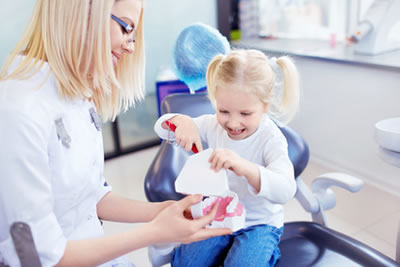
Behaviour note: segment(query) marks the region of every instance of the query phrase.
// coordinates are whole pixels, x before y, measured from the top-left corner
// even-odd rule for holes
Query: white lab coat
[[[50,66],[46,62],[37,74],[28,80],[18,81],[0,81],[0,262],[5,262],[11,266],[20,266],[9,231],[11,224],[19,220],[29,224],[43,266],[54,266],[63,256],[67,240],[94,238],[103,236],[103,230],[96,212],[96,204],[112,188],[104,185],[105,181],[103,174],[104,164],[103,144],[101,131],[96,128],[89,111],[95,105],[88,101],[79,99],[68,101],[61,98],[58,93],[55,79],[52,73],[46,81]],[[57,118],[61,120],[70,141],[69,147],[63,143],[63,137],[55,122]],[[42,81],[46,82],[39,88]]]

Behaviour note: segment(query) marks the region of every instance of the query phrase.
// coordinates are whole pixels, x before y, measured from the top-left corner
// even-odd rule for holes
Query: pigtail
[[[289,123],[295,115],[298,109],[300,96],[299,95],[299,76],[298,71],[295,65],[291,59],[286,56],[284,56],[277,59],[276,63],[280,68],[282,75],[282,96],[281,101],[279,107],[280,112],[279,121],[285,124]]]
[[[220,54],[216,56],[215,56],[209,64],[207,68],[206,77],[208,96],[211,102],[214,106],[215,108],[216,102],[215,104],[216,86],[216,78],[219,67],[224,59],[224,55]]]

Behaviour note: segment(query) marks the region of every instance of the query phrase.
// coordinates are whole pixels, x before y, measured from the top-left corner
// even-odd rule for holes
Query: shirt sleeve
[[[106,181],[105,177],[103,176],[101,180],[100,186],[98,191],[97,192],[97,196],[96,201],[97,203],[108,193],[112,191],[112,186],[109,185]]]
[[[265,149],[264,156],[266,162],[266,166],[258,166],[260,177],[261,186],[260,187],[260,192],[257,192],[250,184],[248,190],[254,195],[265,197],[271,202],[277,204],[286,204],[294,195],[297,188],[295,179],[293,166],[288,155],[287,143],[284,136],[277,135],[268,141],[268,149]]]
[[[175,141],[175,133],[171,130],[164,129],[161,125],[162,125],[162,123],[168,120],[177,115],[180,115],[177,113],[168,113],[163,115],[156,121],[156,122],[154,126],[154,130],[158,136],[162,139],[170,141]]]
[[[19,266],[19,261],[9,232],[11,225],[15,222],[24,222],[29,225],[39,257],[43,266],[54,266],[63,256],[67,241],[53,211],[54,202],[49,173],[47,143],[49,130],[44,127],[42,123],[31,116],[13,111],[1,111],[0,116],[0,145],[1,149],[0,156],[1,183],[0,190],[0,253],[4,261],[12,266]],[[46,117],[46,113],[41,115]]]

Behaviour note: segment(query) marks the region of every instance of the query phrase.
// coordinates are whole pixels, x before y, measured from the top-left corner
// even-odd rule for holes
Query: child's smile
[[[267,112],[266,105],[262,102],[261,102],[257,96],[249,92],[245,92],[241,89],[236,89],[234,85],[224,85],[222,86],[218,86],[216,92],[216,98],[217,118],[219,123],[226,131],[229,137],[235,140],[245,139],[251,135],[258,129],[261,118]]]

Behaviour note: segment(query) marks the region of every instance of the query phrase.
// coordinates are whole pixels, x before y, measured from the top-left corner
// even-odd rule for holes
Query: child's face
[[[139,21],[142,5],[139,0],[125,0],[123,1],[116,1],[113,7],[112,11],[112,15],[116,16],[119,20],[133,28],[133,32],[127,32],[125,28],[115,19],[111,19],[110,31],[112,60],[115,66],[116,65],[121,56],[126,53],[133,53],[134,49],[134,43],[132,39],[135,34],[137,25]]]
[[[237,140],[245,139],[251,135],[258,129],[261,118],[267,111],[267,105],[260,101],[260,100],[256,95],[242,92],[240,89],[234,88],[236,85],[225,85],[223,86],[218,86],[216,90],[216,113],[218,122],[227,132],[230,138]]]

